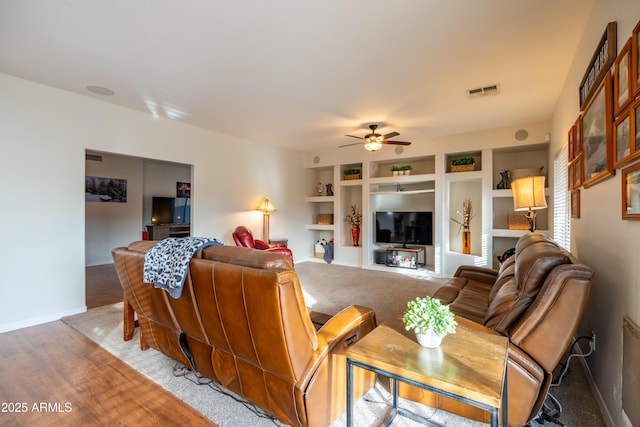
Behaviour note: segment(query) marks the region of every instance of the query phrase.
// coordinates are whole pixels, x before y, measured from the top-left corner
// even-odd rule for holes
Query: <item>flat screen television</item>
[[[163,224],[190,224],[190,198],[176,197],[164,197],[154,196],[152,199],[152,217],[151,222],[156,225]]]
[[[388,211],[384,212],[375,212],[376,227],[375,238],[376,243],[384,243],[401,244],[405,246],[409,244],[420,245],[433,245],[433,235],[432,212],[411,212]]]

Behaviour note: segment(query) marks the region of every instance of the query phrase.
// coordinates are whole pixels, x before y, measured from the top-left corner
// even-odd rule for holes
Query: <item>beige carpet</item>
[[[137,329],[133,340],[126,342],[122,341],[122,303],[89,309],[87,313],[63,318],[65,322],[187,403],[221,426],[281,426],[279,422],[264,417],[229,394],[213,390],[210,386],[194,384],[198,379],[192,374],[177,377],[173,375],[175,362],[153,349],[144,352],[139,350]],[[352,303],[367,306],[375,310],[379,324],[391,316],[401,314],[407,302],[417,296],[431,295],[443,280],[430,278],[428,273],[396,269],[388,271],[375,271],[311,262],[297,264],[296,270],[302,282],[306,302],[313,310],[333,314]],[[574,361],[572,366],[577,374],[568,376],[556,394],[563,402],[567,416],[561,417],[565,424],[595,427],[604,426],[578,363]],[[356,426],[378,426],[389,412],[390,396],[383,384],[380,383],[356,404]],[[448,413],[402,400],[402,406],[429,418],[433,421],[447,426],[478,427],[486,424],[469,421]],[[391,426],[413,426],[419,424],[402,417],[396,419]],[[332,427],[345,426],[344,416],[333,423]]]

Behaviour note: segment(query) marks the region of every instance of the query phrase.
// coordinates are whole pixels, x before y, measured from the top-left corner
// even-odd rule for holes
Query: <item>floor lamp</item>
[[[270,243],[269,233],[270,217],[270,213],[277,210],[270,200],[266,197],[264,197],[256,209],[257,210],[263,212],[263,221],[262,236],[262,240],[268,244]]]
[[[514,207],[514,211],[527,211],[527,219],[529,223],[529,231],[536,231],[535,220],[536,210],[545,209],[547,206],[545,195],[545,176],[530,176],[514,180],[511,184],[513,193]]]

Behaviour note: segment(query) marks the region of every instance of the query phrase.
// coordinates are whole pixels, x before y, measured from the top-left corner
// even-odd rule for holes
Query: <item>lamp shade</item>
[[[531,176],[527,177],[521,178],[515,180],[510,184],[513,192],[514,208],[515,211],[524,211],[542,209],[547,208],[547,205],[544,192],[545,192],[545,176]]]
[[[369,140],[369,141],[365,143],[365,149],[367,149],[369,151],[376,151],[381,149],[382,145],[382,143],[375,140]]]
[[[270,200],[266,197],[265,196],[257,207],[256,210],[260,211],[266,214],[273,212],[277,210]]]

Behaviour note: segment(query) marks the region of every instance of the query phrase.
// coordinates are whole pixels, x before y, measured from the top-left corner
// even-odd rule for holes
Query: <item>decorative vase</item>
[[[428,329],[427,333],[420,333],[416,332],[416,336],[419,343],[421,346],[429,348],[437,348],[441,343],[442,337],[436,334],[432,331]]]
[[[360,228],[358,225],[353,225],[351,229],[352,233],[353,242],[353,246],[359,246]]]
[[[468,226],[463,228],[462,233],[462,253],[465,254],[470,254],[471,252],[471,233],[469,228]]]

